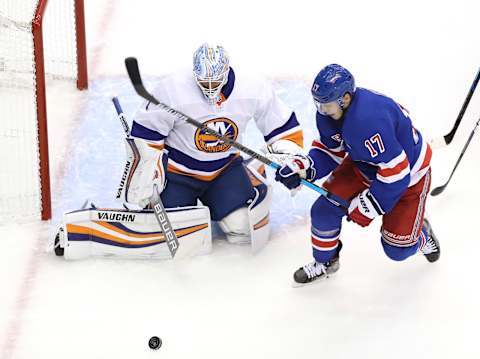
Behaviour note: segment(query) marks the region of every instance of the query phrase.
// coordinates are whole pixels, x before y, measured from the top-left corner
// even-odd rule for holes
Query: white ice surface
[[[475,1],[346,1],[339,3],[320,1],[247,1],[230,2],[86,0],[90,87],[87,93],[76,93],[69,84],[50,85],[48,102],[54,218],[50,223],[0,227],[0,359],[15,358],[249,358],[478,358],[477,327],[480,317],[477,255],[480,245],[476,228],[477,214],[480,138],[475,137],[447,190],[437,198],[430,198],[428,210],[442,247],[442,260],[432,265],[419,255],[400,263],[391,262],[381,251],[378,220],[365,230],[347,223],[343,232],[342,268],[336,277],[313,286],[293,290],[290,285],[293,270],[311,260],[308,209],[316,195],[305,188],[294,200],[277,185],[272,213],[273,238],[262,253],[252,257],[247,247],[233,246],[216,239],[212,255],[177,262],[167,261],[88,260],[68,263],[44,250],[64,210],[77,208],[88,197],[103,205],[113,204],[112,196],[123,166],[122,131],[110,101],[112,93],[119,95],[127,116],[131,116],[141,101],[133,92],[123,70],[123,57],[137,55],[148,86],[164,73],[190,65],[192,51],[203,41],[221,42],[231,54],[232,66],[261,72],[273,79],[281,97],[295,109],[306,133],[306,145],[315,134],[309,85],[318,70],[327,63],[338,62],[352,69],[360,86],[376,89],[393,97],[410,109],[416,125],[428,139],[447,133],[452,125],[480,63],[477,23],[479,7]],[[453,145],[435,152],[433,162],[433,187],[445,182],[466,139],[480,113],[480,97],[476,93]],[[163,347],[154,353],[146,345],[152,334],[163,338]],[[259,148],[259,135],[252,126],[246,144]]]

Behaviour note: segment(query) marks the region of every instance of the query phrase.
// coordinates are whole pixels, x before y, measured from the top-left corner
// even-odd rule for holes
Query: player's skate
[[[426,259],[430,262],[434,262],[438,260],[440,256],[440,247],[439,242],[433,231],[429,222],[425,217],[424,221],[424,225],[429,238],[426,239],[426,243],[423,249],[421,249],[422,253],[425,255]]]
[[[337,272],[340,266],[339,257],[339,253],[342,247],[342,243],[343,242],[339,241],[336,254],[330,261],[325,263],[321,263],[314,261],[298,269],[294,274],[294,281],[293,286],[297,287],[312,283],[314,281],[323,278],[327,278]]]

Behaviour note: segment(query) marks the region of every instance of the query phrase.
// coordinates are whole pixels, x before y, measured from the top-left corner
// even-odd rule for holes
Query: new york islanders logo
[[[195,133],[195,141],[196,147],[200,150],[204,152],[211,153],[224,152],[230,149],[231,145],[227,144],[213,135],[207,133],[202,129],[198,129]],[[238,136],[238,128],[236,124],[231,120],[227,118],[215,118],[217,119],[212,119],[205,122],[204,123],[207,127],[235,141]]]

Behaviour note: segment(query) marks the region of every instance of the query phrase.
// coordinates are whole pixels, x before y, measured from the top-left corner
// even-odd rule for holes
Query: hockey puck
[[[155,336],[154,336],[150,338],[148,344],[150,349],[154,350],[158,350],[162,345],[162,341],[159,337]]]

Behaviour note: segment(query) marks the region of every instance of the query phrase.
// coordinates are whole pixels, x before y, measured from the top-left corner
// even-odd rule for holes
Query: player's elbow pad
[[[125,167],[117,194],[117,199],[133,204],[135,204],[143,208],[148,205],[153,194],[155,185],[160,193],[165,185],[165,169],[162,161],[164,153],[161,148],[154,148],[147,142],[141,139],[133,138],[128,138],[126,141],[126,147],[127,159]]]

